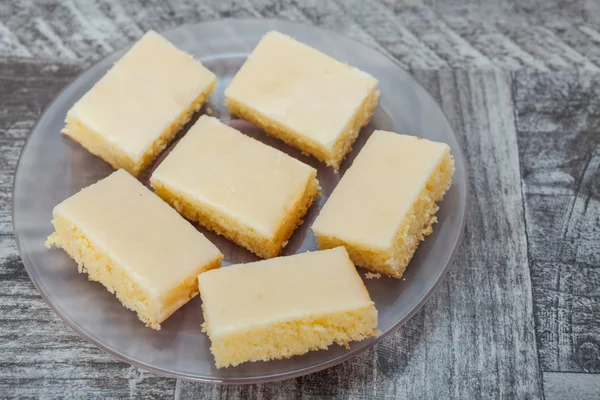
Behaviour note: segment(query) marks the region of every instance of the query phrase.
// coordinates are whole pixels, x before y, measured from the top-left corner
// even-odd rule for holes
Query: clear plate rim
[[[351,41],[359,46],[366,47],[377,52],[406,73],[409,78],[430,97],[435,105],[448,123],[451,132],[458,144],[455,157],[456,169],[464,170],[464,208],[460,222],[459,233],[455,238],[452,250],[446,261],[441,273],[428,290],[420,302],[403,318],[386,331],[376,336],[374,340],[363,346],[349,350],[342,355],[324,362],[309,367],[305,367],[295,371],[269,375],[264,377],[234,378],[227,380],[205,376],[200,376],[183,373],[175,374],[164,369],[136,359],[130,358],[93,339],[86,333],[59,311],[53,302],[49,301],[48,295],[38,280],[30,271],[27,260],[24,256],[16,228],[14,206],[15,194],[22,157],[28,146],[33,133],[57,100],[76,82],[85,74],[108,58],[129,48],[134,42],[128,44],[122,48],[98,60],[74,76],[55,96],[43,110],[41,115],[29,133],[19,155],[13,179],[11,198],[11,215],[14,238],[24,266],[34,286],[44,300],[56,315],[69,327],[89,343],[121,361],[161,376],[197,382],[230,385],[274,382],[296,378],[321,371],[330,368],[350,359],[371,348],[397,331],[419,311],[431,297],[445,278],[462,244],[468,211],[469,191],[469,179],[466,167],[464,163],[464,154],[454,128],[444,110],[427,89],[423,86],[394,59],[382,52],[348,36],[323,28],[305,23],[273,18],[224,18],[219,20],[208,21],[191,24],[184,24],[160,33],[164,35],[189,27],[198,25],[209,26],[214,24],[270,22],[283,23],[320,31],[328,35]]]

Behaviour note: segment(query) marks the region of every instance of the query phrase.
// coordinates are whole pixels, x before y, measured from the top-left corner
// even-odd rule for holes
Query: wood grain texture
[[[536,398],[596,398],[600,376],[600,143],[600,2],[589,0],[514,0],[492,1],[466,0],[223,0],[166,2],[158,0],[99,0],[9,0],[0,2],[0,288],[0,397],[97,398],[348,398]],[[36,292],[24,270],[13,240],[10,213],[12,178],[22,144],[47,103],[72,76],[100,58],[136,40],[148,29],[163,31],[183,24],[227,18],[257,18],[278,18],[315,25],[342,33],[383,52],[411,71],[441,103],[460,137],[467,156],[471,185],[470,214],[463,246],[447,280],[422,310],[395,335],[356,359],[321,373],[281,383],[240,387],[208,386],[158,377],[115,360],[81,339],[58,319]]]
[[[568,373],[559,373],[549,372],[543,374],[543,381],[545,396],[545,400],[562,400],[567,399],[590,400],[597,400],[600,393],[600,376],[592,374]]]
[[[26,137],[41,114],[43,109],[65,84],[79,72],[78,66],[45,63],[41,64],[30,61],[0,60],[0,176],[0,290],[0,397],[48,397],[98,398],[155,397],[172,396],[175,386],[175,380],[155,376],[119,361],[86,342],[62,322],[41,297],[28,277],[17,251],[12,232],[10,209],[10,199],[13,176],[20,150]]]
[[[447,66],[458,68],[496,68],[512,70],[528,67],[544,70],[577,69],[600,72],[600,5],[592,1],[539,0],[517,1],[512,0],[483,2],[475,0],[428,1],[410,0],[276,0],[225,0],[164,2],[160,1],[129,1],[105,0],[98,2],[83,0],[8,0],[0,3],[0,54],[11,56],[89,63],[110,53],[139,37],[148,29],[165,30],[184,24],[226,18],[245,18],[268,17],[309,23],[337,31],[393,56],[406,68],[434,70]]]
[[[600,372],[600,75],[594,74],[562,73],[558,74],[538,73],[516,73],[514,84],[514,90],[528,237],[538,342],[542,369],[546,371]]]
[[[278,383],[240,387],[218,387],[178,381],[175,397],[179,399],[207,398],[240,399],[250,398],[331,397],[359,399],[376,397],[393,399],[400,397],[430,399],[434,398],[461,399],[480,396],[484,398],[542,398],[542,387],[538,364],[532,313],[530,280],[527,262],[527,247],[522,204],[516,130],[514,120],[510,77],[507,73],[495,71],[464,72],[445,70],[441,72],[417,72],[416,77],[439,101],[455,127],[468,159],[470,186],[469,216],[463,245],[448,277],[424,308],[392,337],[377,345],[375,349],[334,368],[302,378]]]

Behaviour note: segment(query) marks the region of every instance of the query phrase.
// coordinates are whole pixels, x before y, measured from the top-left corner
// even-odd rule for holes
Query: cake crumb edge
[[[366,272],[365,277],[367,279],[380,279],[382,277],[381,273]]]

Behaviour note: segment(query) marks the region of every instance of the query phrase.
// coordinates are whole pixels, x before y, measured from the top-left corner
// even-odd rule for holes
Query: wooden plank
[[[598,3],[572,2],[567,6],[563,2],[555,0],[531,0],[524,2],[511,0],[482,2],[475,0],[455,0],[439,2],[406,1],[402,0],[380,0],[405,26],[452,66],[460,68],[467,66],[479,68],[493,66],[508,70],[530,67],[538,69],[567,69],[574,68],[596,72],[600,69],[598,65],[599,53],[597,40],[589,35],[580,33],[578,27],[586,23],[592,26],[598,26]],[[492,65],[487,65],[481,55],[486,56]],[[595,29],[588,27],[594,33]]]
[[[596,74],[558,73],[553,74],[519,72],[515,75],[514,90],[526,217],[538,342],[542,369],[546,371],[579,372],[600,372],[600,231],[600,136],[598,132],[600,125],[600,76]]]
[[[379,43],[388,50],[404,68],[425,69],[436,69],[448,67],[448,63],[444,60],[424,43],[403,24],[400,18],[396,18],[390,10],[376,2],[366,2],[359,0],[345,0],[339,2],[345,13],[363,27]]]
[[[172,396],[176,380],[158,377],[116,360],[85,341],[63,323],[40,296],[28,277],[16,248],[12,232],[10,212],[10,196],[14,172],[21,147],[30,130],[41,114],[43,108],[80,69],[77,65],[41,64],[31,61],[1,59],[0,64],[0,102],[3,106],[0,112],[0,219],[0,397],[61,397],[90,398],[157,397]]]
[[[293,3],[307,18],[313,24],[345,35],[389,55],[388,51],[383,47],[367,32],[357,23],[347,17],[341,7],[332,1],[310,0],[304,0],[302,1],[294,1]]]
[[[454,126],[467,155],[471,194],[466,232],[463,245],[448,277],[424,308],[398,332],[378,345],[375,349],[334,368],[302,378],[276,383],[241,387],[231,386],[219,387],[178,381],[175,399],[206,398],[241,399],[253,397],[282,399],[293,398],[341,397],[357,399],[376,398],[389,399],[401,397],[430,399],[435,398],[461,399],[474,397],[491,398],[542,398],[542,388],[536,351],[520,180],[518,153],[509,75],[498,71],[474,72],[444,70],[440,72],[418,72],[417,77],[440,101]]]
[[[514,0],[499,2],[482,2],[475,0],[432,2],[385,0],[358,1],[226,0],[165,2],[156,0],[123,2],[108,0],[98,3],[81,0],[42,1],[24,0],[0,1],[0,48],[5,55],[91,62],[137,39],[147,29],[166,30],[185,24],[224,18],[274,17],[302,21],[307,20],[315,24],[342,33],[395,56],[405,68],[434,69],[447,65],[459,68],[488,68],[517,69],[523,67],[559,69],[578,68],[593,71],[599,71],[598,29],[597,4],[584,5],[575,1],[564,7],[557,1],[531,0],[525,6]]]
[[[590,400],[597,400],[600,393],[600,375],[593,374],[565,373],[545,372],[543,375],[543,381],[545,397],[546,400],[562,400],[567,399]]]
[[[493,13],[486,13],[482,10],[479,12],[469,12],[459,13],[455,12],[446,14],[438,10],[438,15],[456,32],[467,41],[475,48],[488,57],[492,61],[494,65],[504,70],[513,70],[526,67],[533,68],[537,70],[548,70],[543,58],[537,57],[527,51],[499,29],[496,24],[489,20],[491,17],[497,15]],[[473,5],[476,9],[477,5]]]
[[[18,57],[32,57],[32,55],[29,51],[18,39],[11,31],[8,27],[0,22],[0,54],[11,54]]]
[[[571,68],[586,70],[592,72],[599,72],[600,68],[585,56],[574,49],[553,32],[549,29],[543,26],[530,26],[512,21],[504,21],[499,24],[499,29],[521,47],[538,58],[544,61],[550,70],[567,70]]]
[[[79,67],[73,65],[41,64],[31,61],[5,60],[0,60],[0,102],[2,106],[0,110],[0,205],[0,235],[12,235],[12,222],[10,212],[11,195],[13,177],[21,147],[32,128],[41,115],[43,109],[58,91],[79,71]]]
[[[437,14],[434,8],[423,5],[416,7],[399,7],[391,10],[394,14],[394,18],[406,26],[422,42],[448,63],[451,67],[466,68],[491,68],[493,65],[493,61],[471,44],[469,40],[463,37],[454,30],[442,19]]]
[[[288,20],[296,22],[310,23],[306,15],[301,11],[289,0],[280,1],[264,0],[248,0],[251,2],[252,6],[259,14],[265,18],[272,18]]]
[[[597,29],[599,25],[595,25],[595,29],[590,26],[586,26],[584,22],[573,24],[572,20],[568,19],[552,19],[545,28],[549,29],[565,43],[579,54],[583,55],[596,66],[600,65],[600,42],[598,38],[600,34]]]

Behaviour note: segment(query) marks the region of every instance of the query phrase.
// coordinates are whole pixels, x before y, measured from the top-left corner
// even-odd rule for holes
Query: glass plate
[[[86,274],[79,274],[73,261],[61,250],[48,250],[43,246],[47,236],[52,232],[51,211],[56,204],[111,173],[110,166],[60,134],[66,112],[107,70],[126,50],[118,52],[104,59],[80,75],[61,92],[46,110],[24,146],[14,180],[13,203],[13,219],[15,235],[24,264],[33,282],[46,301],[66,323],[93,344],[122,360],[160,374],[191,380],[227,383],[256,383],[296,377],[329,367],[355,356],[395,331],[421,307],[445,275],[460,243],[466,215],[467,185],[463,155],[450,125],[442,111],[432,98],[412,77],[384,55],[359,43],[333,33],[305,25],[273,20],[225,20],[181,27],[164,34],[176,46],[189,53],[218,75],[218,87],[202,111],[217,116],[240,130],[317,168],[323,196],[309,211],[304,223],[294,234],[285,250],[284,255],[318,249],[310,226],[332,190],[374,129],[381,129],[419,136],[448,143],[456,160],[456,170],[452,185],[441,205],[433,234],[422,243],[401,280],[385,278],[364,281],[379,312],[379,336],[360,342],[352,343],[349,350],[335,344],[325,351],[315,351],[286,360],[250,363],[233,368],[216,369],[209,348],[209,339],[199,330],[202,319],[200,298],[196,297],[164,322],[160,332],[147,328],[100,284],[88,282]],[[277,140],[268,137],[259,130],[240,120],[232,120],[224,104],[223,92],[261,36],[271,30],[282,31],[330,55],[370,73],[378,79],[381,92],[380,103],[370,123],[361,133],[352,153],[343,164],[340,174]],[[249,252],[220,237],[200,229],[225,254],[224,265],[257,260]],[[139,178],[146,184],[152,167]]]

